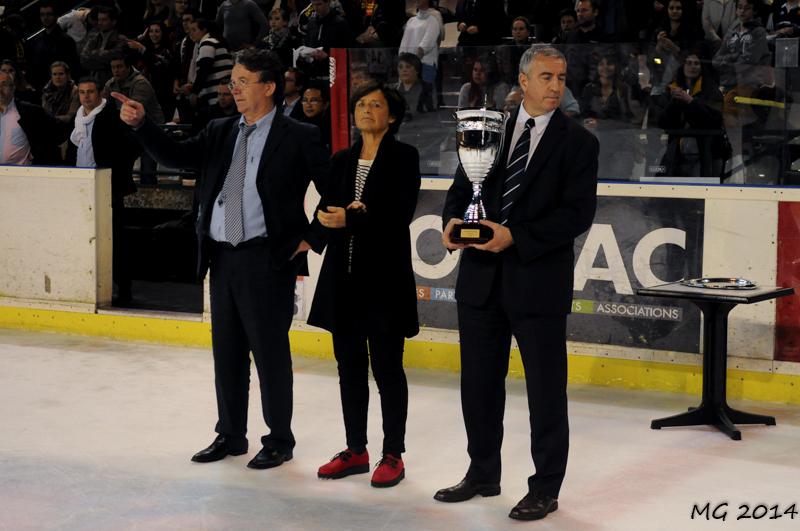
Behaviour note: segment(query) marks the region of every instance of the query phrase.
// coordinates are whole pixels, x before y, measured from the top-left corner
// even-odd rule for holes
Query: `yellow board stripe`
[[[21,308],[0,307],[0,328],[67,333],[195,347],[211,347],[210,324],[206,323],[144,317],[79,313]],[[569,382],[574,383],[700,395],[702,384],[702,366],[578,355],[569,355]],[[796,404],[800,404],[800,376],[733,369],[729,369],[727,381],[728,398]],[[410,341],[406,345],[404,364],[409,367],[456,371],[460,368],[458,344]],[[291,331],[290,336],[293,354],[326,359],[333,359],[330,335],[326,333],[305,331]],[[518,350],[512,350],[508,373],[513,377],[523,377],[523,368]]]
[[[784,109],[786,105],[782,102],[776,102],[778,101],[760,99],[741,96],[734,96],[734,102],[737,103],[753,105],[775,107],[775,108]]]

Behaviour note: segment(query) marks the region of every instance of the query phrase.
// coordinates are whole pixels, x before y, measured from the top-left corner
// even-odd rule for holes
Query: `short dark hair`
[[[52,74],[52,69],[56,67],[59,67],[64,68],[66,74],[70,75],[70,67],[67,63],[63,61],[58,60],[51,63],[51,64],[49,68]]]
[[[56,5],[54,1],[52,0],[44,0],[46,1],[41,1],[38,6],[39,10],[43,8],[48,8],[53,9],[54,13],[56,10]]]
[[[78,84],[79,85],[87,83],[91,83],[95,85],[95,87],[98,92],[102,92],[102,88],[100,82],[97,78],[90,76],[84,76],[79,79]]]
[[[278,104],[283,102],[284,87],[283,78],[283,68],[280,60],[274,52],[262,49],[250,48],[237,52],[234,56],[234,63],[243,66],[246,70],[259,74],[259,81],[263,83],[275,83],[275,91],[273,95],[273,101]]]
[[[215,24],[211,21],[207,19],[201,17],[197,17],[193,19],[192,23],[197,25],[196,26],[201,30],[212,34],[212,30],[215,29]]]
[[[274,13],[279,13],[281,17],[285,22],[289,22],[289,14],[287,10],[283,8],[278,7],[271,10],[270,11],[268,15],[270,16]]]
[[[98,15],[100,14],[104,14],[108,15],[110,19],[115,21],[118,20],[118,16],[119,14],[116,8],[111,6],[100,6],[97,11]]]
[[[325,103],[330,103],[330,89],[328,83],[316,79],[311,81],[305,86],[301,92],[301,95],[310,90],[317,90]]]
[[[416,70],[418,77],[421,76],[422,69],[422,65],[421,61],[417,55],[410,53],[401,53],[398,57],[398,65],[401,61],[411,65]]]
[[[376,91],[380,91],[386,99],[388,106],[389,115],[395,118],[394,123],[389,123],[389,133],[393,135],[397,133],[402,122],[406,111],[406,104],[402,95],[395,89],[389,87],[382,83],[374,81],[370,81],[360,87],[352,94],[349,107],[351,114],[355,113],[356,104],[364,97],[369,94]]]
[[[116,60],[122,60],[127,67],[132,67],[136,62],[136,58],[134,55],[135,52],[130,52],[126,50],[115,52],[110,55],[109,63]]]
[[[512,27],[514,23],[518,21],[522,21],[525,25],[527,30],[530,31],[531,29],[531,25],[530,21],[527,17],[523,16],[516,16],[512,21]]]
[[[304,89],[308,82],[308,78],[306,74],[301,70],[295,67],[290,67],[285,70],[284,74],[286,73],[290,73],[294,74],[295,78],[295,85]]]
[[[196,8],[190,7],[185,10],[181,15],[181,20],[184,16],[191,15],[193,20],[200,18],[200,15]]]
[[[601,6],[599,0],[578,0],[576,1],[583,2],[587,2],[591,4],[593,10],[601,11],[600,10]]]
[[[573,18],[575,20],[577,20],[577,14],[574,8],[566,8],[566,9],[562,9],[559,13],[559,20],[565,16],[569,16]]]

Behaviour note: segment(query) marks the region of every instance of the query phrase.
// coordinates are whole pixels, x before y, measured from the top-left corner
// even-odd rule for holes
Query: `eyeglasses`
[[[232,91],[238,86],[239,88],[244,89],[251,84],[255,84],[262,83],[261,81],[252,81],[245,79],[241,79],[237,81],[230,81],[227,85],[228,89]]]

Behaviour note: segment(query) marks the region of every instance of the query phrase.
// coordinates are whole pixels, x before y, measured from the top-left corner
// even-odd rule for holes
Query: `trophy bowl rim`
[[[498,118],[505,121],[506,114],[503,111],[488,109],[481,107],[466,107],[468,108],[457,109],[453,114],[456,120],[465,120],[469,118],[484,118],[493,119]],[[458,115],[465,113],[463,117]]]

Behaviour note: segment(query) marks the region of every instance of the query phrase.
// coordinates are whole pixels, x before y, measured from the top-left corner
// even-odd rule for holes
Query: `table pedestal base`
[[[698,408],[690,408],[687,412],[651,421],[651,429],[660,429],[664,427],[670,427],[704,425],[712,425],[734,440],[741,440],[741,433],[734,424],[753,424],[776,425],[775,417],[748,413],[733,409],[725,403],[714,406],[701,404]]]

